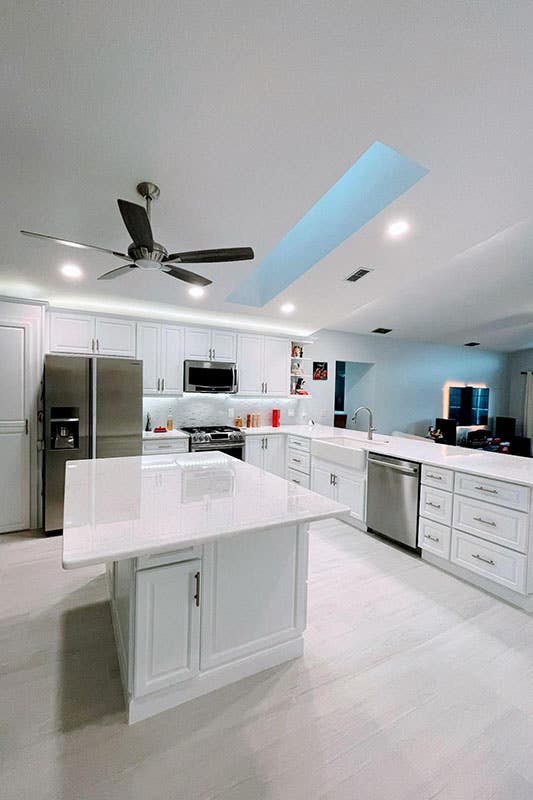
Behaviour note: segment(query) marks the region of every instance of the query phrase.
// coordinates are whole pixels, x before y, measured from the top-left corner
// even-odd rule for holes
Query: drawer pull
[[[292,456],[292,461],[294,461],[296,463],[301,463],[301,459],[293,457]]]
[[[301,482],[302,481],[293,478],[292,481],[293,482],[297,484],[300,484]]]
[[[440,509],[442,505],[434,503],[431,501],[426,501],[426,505],[435,508]]]
[[[433,479],[437,480],[441,480],[443,479],[442,476],[430,473],[427,473],[427,477]]]
[[[474,517],[474,520],[493,527],[496,527],[496,523],[493,521],[489,521],[484,519],[480,517]]]
[[[423,538],[428,539],[434,542],[438,542],[437,543],[441,540],[440,539],[439,537],[435,537],[429,534],[425,534]]]
[[[493,494],[498,494],[498,490],[485,487],[481,485],[473,487],[477,490],[482,491]]]
[[[491,559],[487,559],[483,557],[479,554],[472,554],[472,558],[479,560],[483,562],[492,566],[495,566],[495,562]]]

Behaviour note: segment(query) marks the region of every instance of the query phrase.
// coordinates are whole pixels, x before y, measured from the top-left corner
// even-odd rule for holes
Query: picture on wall
[[[313,380],[328,380],[328,362],[313,362]]]

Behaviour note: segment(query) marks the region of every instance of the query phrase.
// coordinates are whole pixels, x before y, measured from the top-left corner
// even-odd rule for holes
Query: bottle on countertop
[[[167,431],[172,431],[173,429],[173,416],[170,410],[169,408],[166,425]]]
[[[149,412],[147,414],[146,422],[145,431],[148,432],[152,431],[152,425],[151,416]]]

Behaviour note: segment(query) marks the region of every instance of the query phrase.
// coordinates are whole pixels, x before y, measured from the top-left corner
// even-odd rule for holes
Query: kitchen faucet
[[[355,410],[351,421],[355,423],[357,416],[360,411],[367,411],[369,416],[368,425],[368,439],[370,442],[373,438],[373,433],[376,429],[373,426],[373,415],[371,410],[367,407],[361,406]]]

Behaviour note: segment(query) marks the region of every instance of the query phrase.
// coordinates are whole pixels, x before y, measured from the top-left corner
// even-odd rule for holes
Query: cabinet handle
[[[472,558],[479,560],[490,565],[495,566],[495,562],[491,559],[487,559],[483,557],[479,554],[472,554]]]
[[[435,537],[429,534],[425,534],[424,537],[424,538],[438,543],[440,540],[440,538],[439,537]]]
[[[430,501],[426,501],[426,505],[435,508],[440,509],[442,505],[434,503]]]
[[[266,436],[265,441],[265,449],[268,449],[268,439]]]
[[[302,481],[293,478],[292,481],[293,482],[297,484],[300,484],[301,482]]]
[[[164,391],[165,385],[165,380],[163,377],[161,380],[161,390]]]
[[[96,351],[95,350],[95,341],[93,337],[92,342],[92,352]]]
[[[96,339],[97,352],[99,352],[99,338]]]
[[[429,478],[437,480],[441,480],[443,479],[442,476],[430,473],[428,473],[425,475]]]
[[[200,571],[196,572],[194,577],[195,579],[195,591],[194,598],[196,607],[199,607],[200,603]]]
[[[481,485],[473,487],[477,490],[482,491],[493,494],[498,494],[498,490],[494,489],[487,488]]]
[[[25,434],[28,435],[29,431],[29,422],[27,418],[25,421]]]
[[[293,456],[292,459],[293,462],[297,463],[301,463],[301,459],[297,458]]]
[[[330,485],[334,484],[333,483],[333,476],[331,472],[330,474]]]
[[[489,521],[484,519],[480,517],[474,517],[474,520],[493,527],[496,527],[496,523],[493,521]]]
[[[265,392],[267,395],[268,391],[268,382],[265,382]]]
[[[212,359],[215,360],[216,358],[216,352],[215,348],[213,348],[212,353]]]
[[[157,391],[160,391],[160,380],[162,379],[158,378],[157,381]]]

